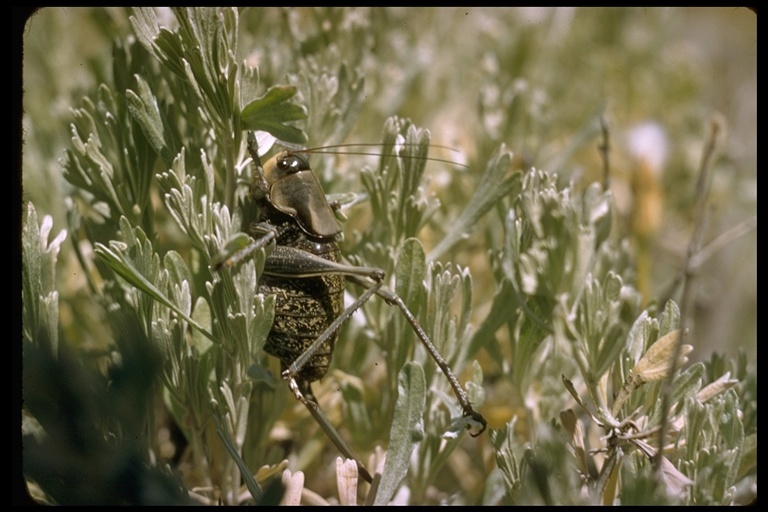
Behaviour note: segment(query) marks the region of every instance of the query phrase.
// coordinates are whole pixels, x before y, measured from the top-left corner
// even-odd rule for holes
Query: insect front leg
[[[280,234],[280,229],[267,223],[258,223],[251,226],[251,230],[256,239],[252,238],[244,247],[240,247],[243,239],[251,238],[247,234],[242,233],[230,239],[217,256],[213,258],[212,263],[213,270],[218,271],[227,268],[233,267],[250,256],[255,252],[260,249],[267,246],[278,238]]]

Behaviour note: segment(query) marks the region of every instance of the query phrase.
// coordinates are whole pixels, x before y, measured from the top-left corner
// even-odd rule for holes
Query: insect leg
[[[252,231],[260,237],[253,240],[246,246],[241,249],[235,250],[232,254],[227,254],[227,249],[223,248],[219,255],[216,256],[213,261],[213,269],[216,271],[226,268],[231,268],[251,255],[256,251],[266,246],[279,236],[279,229],[266,223],[259,223],[252,226]]]
[[[274,276],[301,278],[331,274],[335,273],[350,276],[354,275],[370,278],[375,281],[381,281],[385,274],[380,268],[355,266],[332,261],[313,254],[290,246],[278,245],[273,250],[265,263],[264,273]]]
[[[397,306],[431,356],[448,380],[456,395],[463,412],[464,417],[470,417],[482,426],[478,432],[469,434],[474,438],[486,430],[487,422],[481,414],[474,410],[465,391],[448,365],[409,309],[398,295],[386,288],[381,286],[382,282],[371,283],[354,275],[349,275],[348,279],[368,289],[367,293],[372,290],[389,304]]]
[[[330,336],[334,334],[339,328],[353,313],[375,293],[381,283],[377,283],[363,294],[357,300],[332,322],[330,326],[282,373],[283,378],[288,380],[289,387],[297,399],[304,404],[310,413],[341,453],[349,459],[355,460],[360,475],[368,482],[372,484],[372,477],[361,461],[355,455],[340,435],[327,419],[316,402],[308,397],[312,397],[310,383],[296,378],[299,373],[306,363]]]
[[[296,397],[300,399],[301,391],[297,383],[296,377],[307,362],[312,357],[322,344],[326,342],[354,312],[375,294],[383,284],[382,279],[385,273],[380,269],[369,267],[359,267],[334,262],[301,250],[286,246],[276,246],[265,262],[264,272],[268,275],[300,278],[333,274],[342,274],[349,277],[363,276],[372,279],[373,283],[366,286],[366,291],[338,316],[325,330],[290,366],[282,375],[284,379],[289,380],[290,386]]]
[[[344,274],[350,280],[366,288],[366,292],[362,295],[334,321],[328,329],[284,372],[283,377],[291,381],[325,340],[358,308],[374,294],[380,295],[388,304],[397,306],[448,380],[456,395],[465,417],[470,417],[480,425],[480,431],[471,434],[474,438],[486,430],[487,423],[483,416],[473,409],[466,393],[448,365],[409,309],[398,295],[384,287],[382,280],[385,273],[380,269],[365,267],[357,267],[352,265],[332,262],[305,252],[288,247],[278,247],[270,256],[265,272],[291,276],[300,276],[319,275],[336,272]]]
[[[299,400],[303,403],[315,420],[321,427],[337,448],[345,457],[356,462],[359,474],[368,482],[372,483],[373,479],[370,473],[361,461],[356,457],[351,449],[323,413],[316,401],[308,397],[313,397],[311,392],[310,383],[303,381],[298,382],[294,379],[291,379],[291,387],[297,388],[294,392]]]
[[[373,296],[382,284],[380,280],[384,272],[374,268],[353,266],[340,264],[292,247],[279,245],[272,250],[265,263],[264,272],[276,276],[301,278],[338,273],[347,275],[354,274],[374,278],[378,277],[379,281],[364,292],[354,303],[344,310],[282,374],[283,378],[288,381],[289,387],[297,399],[304,404],[310,413],[334,444],[344,456],[355,461],[360,475],[370,484],[373,480],[371,475],[360,460],[355,456],[350,448],[322,412],[319,406],[312,396],[310,383],[298,378],[302,369],[318,350],[358,308]]]
[[[324,342],[336,331],[340,328],[341,324],[345,321],[383,285],[379,282],[371,287],[333,321],[329,327],[295,360],[288,369],[284,371],[282,375],[284,379],[289,380],[289,384],[296,397],[301,400],[301,391],[295,378],[306,363],[315,353]]]

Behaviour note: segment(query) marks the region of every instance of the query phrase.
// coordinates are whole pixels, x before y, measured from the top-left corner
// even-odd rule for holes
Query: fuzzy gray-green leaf
[[[126,90],[126,98],[129,112],[133,118],[141,127],[145,136],[156,153],[160,155],[165,162],[171,162],[173,158],[168,148],[165,138],[162,117],[157,104],[157,100],[152,93],[147,83],[138,73],[135,77],[138,87],[138,94],[131,90]]]
[[[482,216],[507,195],[513,195],[513,191],[520,186],[519,175],[506,176],[512,170],[512,154],[502,145],[488,163],[480,182],[476,188],[473,196],[456,221],[452,223],[451,229],[429,254],[428,259],[434,260],[440,257],[468,234]]]
[[[267,131],[279,140],[296,144],[304,144],[307,140],[306,134],[296,127],[287,125],[286,123],[305,119],[307,115],[304,107],[289,101],[296,93],[296,86],[274,86],[268,90],[264,96],[253,101],[244,107],[240,116],[242,129]]]
[[[398,395],[384,470],[374,505],[386,505],[394,495],[400,483],[407,473],[412,452],[424,437],[423,414],[426,397],[426,387],[423,369],[417,363],[409,362],[403,368],[398,376]]]
[[[207,301],[200,297],[198,297],[192,312],[192,319],[205,329],[210,331],[212,321],[210,307]],[[212,345],[212,341],[207,337],[201,334],[201,331],[194,329],[191,334],[191,345],[196,348],[199,354],[205,354]]]
[[[415,316],[421,307],[421,302],[424,295],[424,280],[426,273],[426,268],[424,252],[419,239],[411,238],[405,241],[400,251],[395,271],[396,279],[396,292],[411,309]]]
[[[130,284],[172,310],[196,328],[204,335],[214,341],[213,335],[191,318],[158,289],[153,283],[144,276],[134,267],[132,262],[128,259],[119,246],[114,244],[109,248],[101,244],[95,244],[95,253],[114,271],[123,278]]]
[[[679,327],[680,323],[680,311],[678,305],[673,301],[668,301],[665,306],[664,310],[659,317],[659,337],[664,335]]]

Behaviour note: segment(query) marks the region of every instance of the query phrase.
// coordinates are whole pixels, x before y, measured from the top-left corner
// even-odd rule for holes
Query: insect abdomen
[[[345,277],[341,274],[331,274],[315,277],[286,277],[272,276],[265,273],[260,280],[259,293],[275,295],[275,318],[265,346],[266,352],[280,359],[282,371],[286,370],[325,330],[344,310],[343,304]],[[307,382],[317,381],[327,373],[337,336],[335,332],[317,351],[301,370],[297,379]],[[296,239],[286,244],[336,262],[341,262],[340,251],[335,241],[316,242],[309,240],[301,233],[296,233]]]

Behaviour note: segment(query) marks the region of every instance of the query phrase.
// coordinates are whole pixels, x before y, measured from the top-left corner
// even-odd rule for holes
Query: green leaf
[[[258,503],[263,499],[264,494],[261,488],[255,480],[252,473],[243,460],[233,442],[226,428],[222,425],[222,421],[217,414],[213,414],[213,417],[217,434],[222,441],[226,449],[237,465],[243,478],[244,482],[254,500]]]
[[[396,282],[395,291],[403,300],[414,315],[417,315],[422,306],[424,294],[424,281],[426,273],[426,267],[424,250],[419,240],[414,238],[409,238],[404,243],[400,250],[395,270]]]
[[[207,337],[213,341],[215,340],[212,334],[193,319],[168,297],[149,279],[140,272],[127,253],[125,245],[119,242],[112,241],[109,248],[99,243],[95,244],[94,251],[110,268],[137,289],[172,310]],[[121,229],[128,226],[126,218],[121,218]]]
[[[255,315],[251,318],[250,333],[250,338],[251,344],[249,347],[251,357],[261,353],[271,329],[274,318],[274,309],[275,295],[269,295],[262,298],[261,296],[256,298],[256,310]]]
[[[175,251],[168,251],[163,259],[163,267],[169,272],[170,282],[175,283],[181,283],[185,281],[192,284],[193,280],[192,275],[186,263],[179,253]]]
[[[650,318],[647,311],[643,311],[633,324],[627,336],[627,351],[633,363],[637,363],[645,350],[646,346],[649,346],[651,337],[652,336],[656,321]]]
[[[297,90],[295,86],[274,86],[268,90],[265,95],[251,102],[243,108],[240,117],[242,130],[250,130],[265,131],[271,134],[279,140],[295,144],[304,144],[308,141],[306,134],[301,130],[295,127],[284,124],[286,123],[306,119],[307,115],[306,109],[302,106],[288,101],[296,94]]]
[[[226,240],[222,248],[214,257],[211,263],[213,268],[217,268],[222,265],[230,259],[237,255],[253,243],[253,238],[247,234],[242,232],[238,232]]]
[[[504,357],[499,348],[495,334],[509,320],[510,314],[510,305],[516,302],[517,293],[509,283],[505,282],[498,287],[494,295],[489,312],[476,329],[471,339],[469,348],[467,353],[468,357],[474,356],[477,352],[483,348],[489,351],[492,358],[497,361],[503,361]]]
[[[493,430],[489,434],[494,450],[497,466],[504,482],[507,492],[511,494],[521,486],[524,475],[524,460],[520,460],[520,456],[523,448],[517,441],[515,437],[515,426],[518,418],[515,415],[507,424],[503,425],[501,429]]]
[[[135,8],[133,13],[129,18],[134,30],[134,33],[139,41],[148,51],[152,51],[152,47],[154,40],[160,29],[155,12],[152,8]]]
[[[41,230],[38,225],[36,210],[32,202],[28,203],[26,221],[22,230],[22,290],[25,332],[31,328],[33,333],[39,321],[39,315],[37,307],[38,299],[42,294],[43,286],[43,256],[41,252]]]
[[[155,152],[162,157],[164,162],[169,163],[174,160],[165,138],[163,119],[156,98],[145,80],[138,73],[135,77],[137,82],[138,94],[129,89],[125,92],[128,109],[131,116],[141,128],[147,140]]]
[[[348,65],[342,61],[337,70],[329,69],[310,55],[306,60],[303,60],[298,75],[299,90],[308,110],[313,114],[307,118],[306,131],[311,134],[312,146],[323,146],[342,143],[353,128],[365,99],[364,79],[362,69],[356,66],[351,72]]]
[[[678,328],[680,324],[680,311],[678,306],[675,302],[670,300],[666,304],[663,312],[659,317],[659,337],[660,337]]]
[[[411,455],[424,436],[423,415],[426,399],[426,387],[423,369],[417,363],[409,362],[403,368],[398,377],[398,395],[385,465],[374,505],[386,505],[393,497],[400,483],[407,473],[409,468]]]
[[[271,389],[276,389],[279,383],[278,379],[265,367],[258,363],[253,363],[247,370],[247,375],[254,383],[267,385]]]
[[[212,320],[210,307],[207,301],[201,297],[198,297],[192,313],[192,318],[200,325],[207,329],[211,329]],[[193,330],[191,345],[196,348],[198,354],[205,354],[213,344],[211,340],[203,335],[199,330]]]
[[[67,235],[66,230],[62,230],[52,241],[48,240],[53,223],[52,216],[45,215],[39,227],[35,206],[30,202],[27,206],[27,217],[22,229],[22,269],[23,327],[24,336],[27,341],[40,342],[47,341],[55,354],[58,346],[58,294],[56,290],[55,269],[59,250]]]
[[[479,219],[503,198],[509,195],[514,195],[514,190],[520,187],[521,183],[519,172],[508,176],[506,175],[512,171],[512,154],[502,145],[489,161],[480,182],[477,186],[473,196],[458,218],[452,225],[450,230],[446,235],[434,248],[428,256],[429,261],[437,259],[466,237],[477,223]]]
[[[671,397],[671,404],[676,404],[684,400],[698,391],[701,387],[701,383],[705,373],[705,367],[703,363],[699,362],[692,365],[679,375],[675,379],[673,383],[673,389]]]

